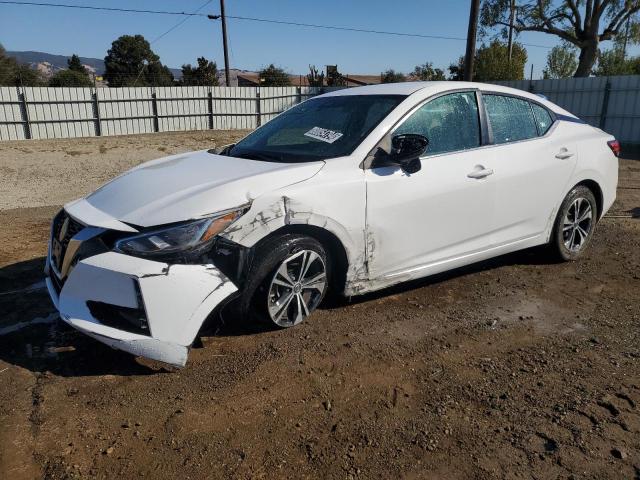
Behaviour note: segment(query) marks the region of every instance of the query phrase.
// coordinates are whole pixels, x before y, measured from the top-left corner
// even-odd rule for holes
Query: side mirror
[[[408,173],[414,173],[420,170],[421,166],[419,159],[425,152],[429,143],[427,138],[418,134],[402,134],[393,136],[392,141],[392,147],[389,159],[395,163],[399,164],[404,171]]]

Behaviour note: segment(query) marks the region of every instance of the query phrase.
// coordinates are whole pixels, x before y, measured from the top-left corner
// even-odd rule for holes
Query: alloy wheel
[[[280,327],[290,327],[298,324],[308,317],[315,309],[321,301],[327,286],[326,267],[322,257],[317,253],[311,250],[302,250],[284,259],[276,271],[269,286],[268,305],[268,311],[272,321]]]
[[[577,252],[585,245],[588,238],[591,233],[593,224],[593,210],[589,201],[581,197],[576,198],[568,209],[563,221],[563,239],[564,245],[570,252]]]

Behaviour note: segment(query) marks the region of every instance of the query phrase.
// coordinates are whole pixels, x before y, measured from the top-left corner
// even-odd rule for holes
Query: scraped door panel
[[[491,247],[491,233],[494,193],[494,187],[491,177],[479,179],[467,176],[487,163],[486,149],[437,156],[422,160],[422,168],[418,173],[407,175],[398,167],[382,167],[366,171],[367,191],[367,225],[370,277],[375,278],[416,268],[424,268],[426,275],[429,265],[487,249]]]

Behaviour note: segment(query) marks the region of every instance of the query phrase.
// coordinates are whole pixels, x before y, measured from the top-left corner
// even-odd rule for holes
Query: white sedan
[[[229,304],[245,319],[265,320],[280,328],[300,324],[318,307],[329,289],[349,297],[544,243],[564,261],[579,258],[591,240],[597,222],[614,202],[618,175],[619,144],[611,135],[591,126],[546,99],[518,90],[492,85],[456,82],[417,82],[344,89],[315,97],[286,111],[235,144],[218,151],[203,151],[176,155],[142,164],[85,197],[70,203],[53,219],[46,269],[48,290],[63,320],[83,332],[115,348],[180,366],[186,363],[188,351],[205,320]]]

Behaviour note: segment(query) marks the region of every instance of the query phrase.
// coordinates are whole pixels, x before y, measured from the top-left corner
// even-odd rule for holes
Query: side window
[[[541,136],[545,135],[553,123],[553,119],[547,110],[543,107],[535,103],[531,103],[531,107],[533,111],[539,134]]]
[[[513,97],[489,94],[483,94],[486,110],[493,133],[494,141],[497,144],[511,142],[533,138],[538,136],[536,125],[529,102],[525,100]]]
[[[478,109],[475,92],[462,92],[442,96],[426,103],[416,111],[397,128],[393,135],[411,133],[424,135],[429,141],[429,145],[427,149],[427,155],[431,155],[474,148],[480,146],[480,133]]]

